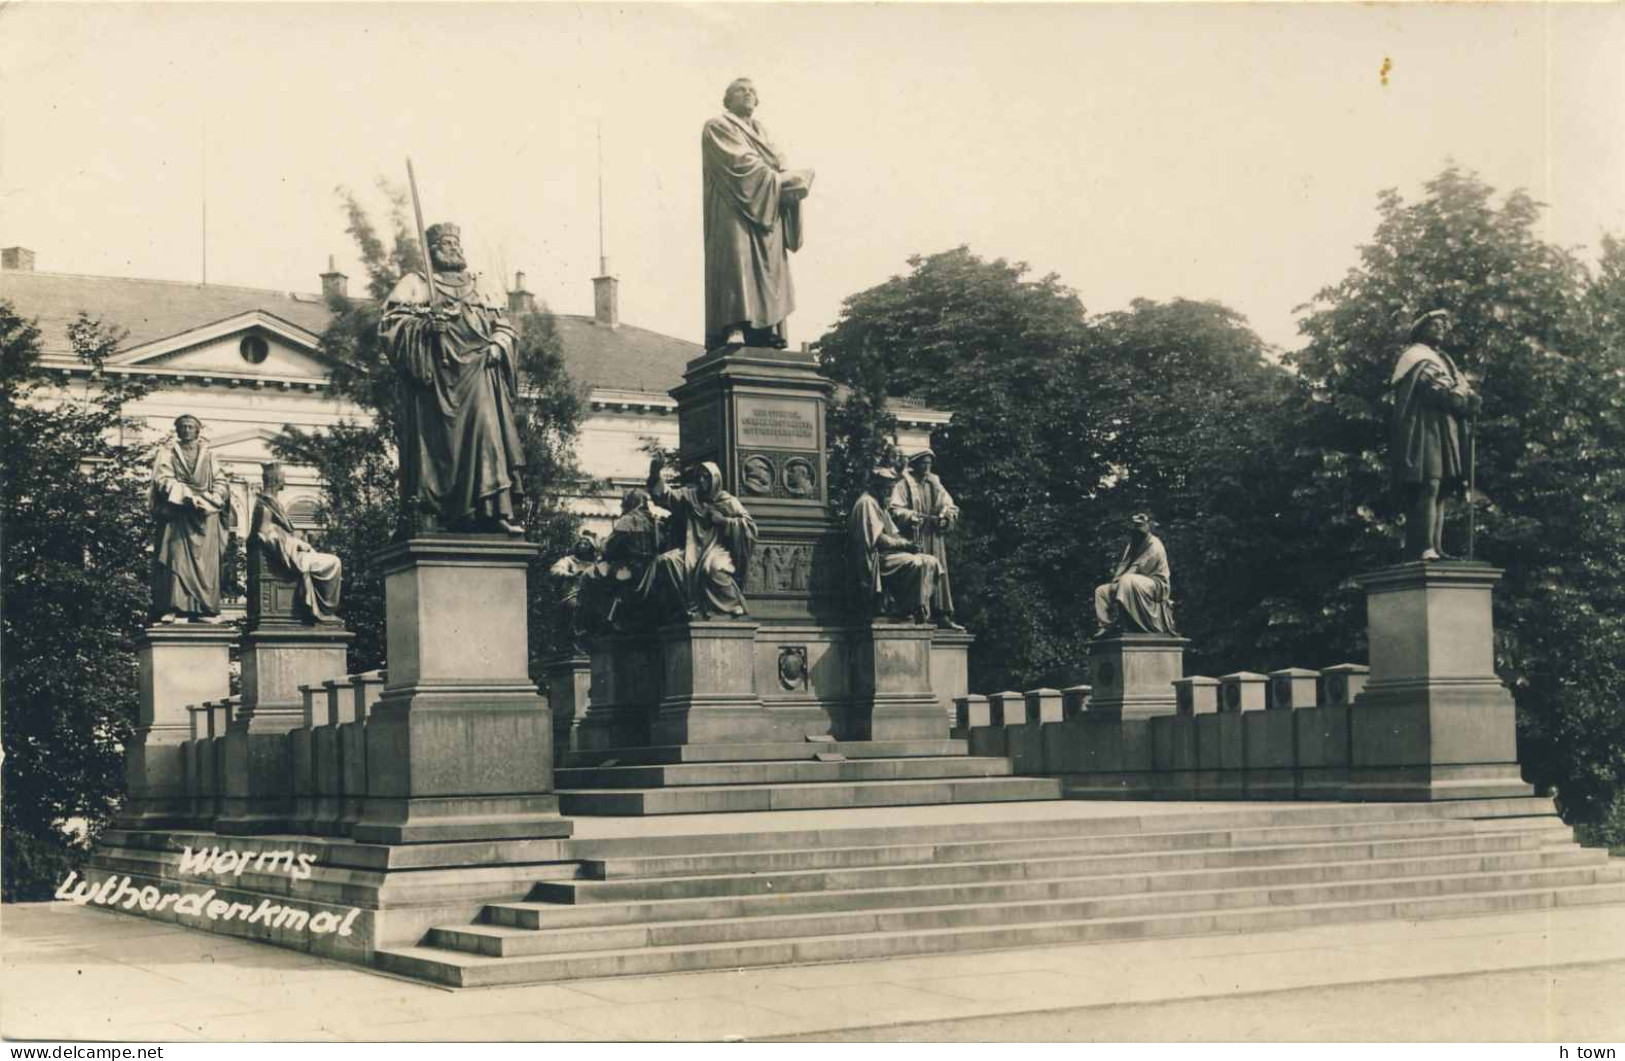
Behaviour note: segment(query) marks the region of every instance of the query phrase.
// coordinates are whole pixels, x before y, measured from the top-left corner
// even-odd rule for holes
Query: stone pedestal
[[[154,626],[144,631],[138,646],[139,690],[138,726],[130,746],[125,750],[125,771],[128,801],[118,821],[126,828],[162,828],[188,824],[194,813],[187,787],[188,771],[182,748],[193,736],[188,706],[225,696],[229,691],[230,649],[239,634],[235,627],[193,623],[178,623]]]
[[[432,535],[392,545],[376,557],[385,577],[388,673],[384,692],[366,725],[367,797],[352,835],[360,843],[402,844],[442,841],[562,837],[570,834],[570,823],[558,815],[553,776],[551,720],[528,670],[526,569],[540,547],[506,537]]]
[[[1516,758],[1514,703],[1494,669],[1491,591],[1502,573],[1489,565],[1467,562],[1412,562],[1375,571],[1356,579],[1366,592],[1371,675],[1351,708],[1350,797],[1359,799],[1426,800],[1527,796],[1533,789],[1522,781]]]
[[[699,743],[756,742],[771,739],[772,729],[756,685],[755,650],[757,623],[749,621],[695,621],[664,626],[659,632],[662,651],[663,694],[651,727],[651,744],[660,745]]]
[[[340,802],[335,831],[339,835],[348,835],[359,821],[366,794],[368,765],[365,734],[366,722],[380,698],[385,681],[385,671],[372,671],[348,676],[346,685],[339,690],[339,711],[338,741],[340,752]]]
[[[883,740],[942,739],[950,727],[931,686],[932,627],[908,623],[877,622],[852,631],[853,705],[851,740]]]
[[[226,733],[224,807],[215,829],[225,834],[251,834],[289,831],[295,793],[289,734],[303,725],[304,713],[300,687],[345,674],[347,645],[355,636],[338,624],[266,623],[244,634],[242,652],[242,703]]]
[[[930,666],[931,686],[952,727],[955,720],[955,699],[968,693],[968,653],[975,640],[975,635],[962,631],[938,629],[933,633]]]
[[[1091,714],[1114,715],[1126,719],[1139,719],[1176,714],[1176,696],[1172,683],[1183,676],[1183,655],[1189,639],[1164,634],[1124,633],[1089,642],[1089,672],[1092,689],[1088,709]]]
[[[591,657],[564,654],[551,660],[544,666],[547,680],[549,708],[552,723],[555,755],[561,755],[566,750],[581,748],[580,731],[587,719],[593,682]]]

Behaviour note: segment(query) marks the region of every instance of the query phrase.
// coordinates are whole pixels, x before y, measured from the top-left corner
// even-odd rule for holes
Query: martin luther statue
[[[477,276],[467,270],[457,225],[443,222],[427,228],[426,239],[433,276],[433,292],[422,273],[404,275],[386,300],[379,328],[399,380],[400,396],[397,429],[400,456],[403,517],[408,533],[450,531],[522,534],[524,454],[514,415],[517,387],[517,336],[503,309],[480,290]]]
[[[707,350],[735,344],[783,348],[787,345],[786,319],[796,307],[787,254],[802,247],[801,202],[808,194],[815,174],[812,170],[788,171],[786,158],[753,115],[759,99],[749,78],[732,81],[724,95],[725,113],[706,122],[702,134],[705,267],[705,345]]]

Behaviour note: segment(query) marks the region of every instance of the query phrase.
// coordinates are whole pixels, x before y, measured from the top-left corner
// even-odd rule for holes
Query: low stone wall
[[[1009,757],[1017,774],[1060,777],[1072,798],[1215,800],[1338,800],[1355,797],[1349,787],[1355,704],[1370,669],[1347,663],[1320,672],[1291,668],[1266,675],[1240,672],[1217,678],[1190,676],[1174,682],[1176,713],[1148,718],[1124,718],[1091,702],[1089,686],[959,697],[956,701],[956,733],[969,740],[971,754]]]

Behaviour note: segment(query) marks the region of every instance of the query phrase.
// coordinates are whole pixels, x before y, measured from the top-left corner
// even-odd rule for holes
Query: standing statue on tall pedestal
[[[716,615],[744,617],[748,612],[741,584],[757,540],[757,524],[739,501],[721,487],[721,471],[715,463],[705,461],[695,470],[693,486],[675,487],[668,485],[663,475],[663,460],[657,456],[652,460],[647,488],[652,501],[670,510],[675,523],[672,532],[681,544],[660,554],[656,560],[656,582],[676,609],[691,619],[704,619]]]
[[[861,611],[868,615],[891,615],[929,624],[939,568],[936,558],[922,553],[919,545],[902,535],[886,508],[898,477],[890,467],[880,466],[871,471],[868,489],[856,501],[850,515],[848,529],[854,578]]]
[[[223,518],[229,507],[229,485],[225,474],[216,467],[211,450],[201,439],[201,421],[186,413],[174,421],[176,441],[161,446],[155,459],[150,494],[155,523],[155,545],[152,575],[152,613],[161,623],[172,623],[179,619],[212,619],[220,614],[220,583],[226,540]]]
[[[706,122],[702,133],[705,263],[705,349],[737,344],[783,348],[787,345],[785,323],[795,304],[788,254],[802,247],[801,201],[809,192],[814,176],[813,170],[788,171],[785,157],[753,115],[759,100],[750,79],[740,78],[729,84],[724,97],[725,113]]]
[[[336,622],[341,591],[342,565],[339,556],[317,551],[293,525],[280,501],[279,495],[287,482],[281,464],[272,462],[263,466],[262,488],[256,499],[252,517],[251,542],[272,565],[278,576],[294,580],[299,585],[298,600],[309,616],[317,622]]]
[[[946,629],[963,630],[954,620],[954,610],[946,553],[946,531],[958,520],[959,510],[934,471],[934,453],[927,449],[908,457],[907,469],[898,478],[891,492],[888,511],[901,530],[919,544],[921,554],[935,558],[938,568],[932,603],[933,614],[938,625]]]
[[[1397,361],[1390,382],[1394,400],[1390,460],[1392,484],[1407,513],[1404,559],[1428,561],[1447,558],[1443,549],[1444,499],[1446,491],[1464,486],[1468,478],[1469,448],[1466,419],[1478,413],[1482,401],[1442,346],[1451,322],[1445,310],[1433,310],[1416,319],[1411,329],[1410,344]]]
[[[433,531],[523,533],[523,477],[525,457],[514,414],[518,383],[516,357],[517,337],[502,308],[479,289],[477,275],[467,271],[457,226],[446,222],[428,227],[426,235],[434,289],[421,273],[403,276],[386,300],[379,328],[399,380],[398,437],[402,484],[403,536]]]
[[[1151,531],[1152,519],[1148,513],[1137,513],[1130,520],[1131,533],[1111,582],[1097,587],[1094,600],[1098,628],[1094,636],[1098,638],[1116,632],[1176,634],[1170,594],[1169,566],[1164,545]]]

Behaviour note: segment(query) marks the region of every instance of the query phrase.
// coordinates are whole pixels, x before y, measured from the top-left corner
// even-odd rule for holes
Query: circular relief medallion
[[[756,455],[746,459],[743,464],[743,484],[746,492],[755,495],[767,495],[771,492],[775,475],[775,470],[771,461],[764,456]]]
[[[1110,661],[1102,661],[1097,664],[1095,675],[1095,684],[1102,688],[1109,688],[1114,683],[1116,676],[1115,666]]]
[[[817,475],[816,470],[810,461],[804,458],[796,457],[786,461],[783,473],[783,485],[787,493],[792,497],[805,498],[815,494],[817,487]]]
[[[802,646],[786,646],[781,649],[778,661],[778,668],[780,683],[787,690],[805,687],[807,675],[807,663],[806,648]]]

